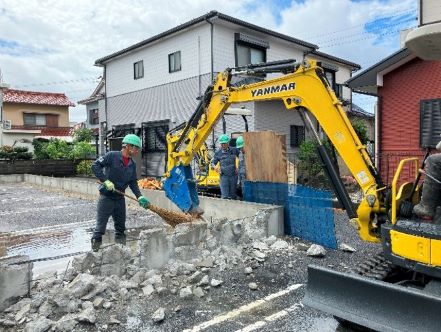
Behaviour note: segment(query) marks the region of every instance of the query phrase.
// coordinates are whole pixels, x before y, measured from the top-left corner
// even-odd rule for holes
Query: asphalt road
[[[335,216],[336,232],[339,243],[345,243],[357,249],[356,253],[349,253],[338,250],[329,250],[324,258],[315,258],[307,256],[305,251],[297,249],[299,244],[311,245],[310,243],[296,238],[285,238],[291,245],[289,249],[268,252],[266,261],[254,267],[252,274],[246,275],[243,270],[249,263],[232,264],[222,271],[215,267],[210,269],[208,277],[224,281],[220,287],[211,287],[203,298],[182,299],[168,290],[161,294],[147,299],[142,296],[118,303],[107,311],[100,311],[95,326],[77,325],[76,331],[180,331],[184,330],[195,331],[349,331],[342,327],[330,316],[302,305],[307,279],[307,265],[312,264],[331,267],[341,271],[346,271],[373,254],[381,250],[380,246],[362,242],[353,228],[349,225],[347,216],[341,211],[336,211]],[[0,255],[7,256],[15,254],[26,253],[35,258],[55,256],[61,252],[75,252],[89,249],[90,231],[94,224],[95,210],[95,202],[77,197],[66,196],[61,192],[51,192],[21,184],[0,185],[0,233]],[[152,227],[162,222],[147,212],[129,208],[127,226],[131,228]],[[157,325],[151,321],[152,313],[161,307],[165,309],[165,320]],[[108,320],[112,314],[122,323],[108,326]],[[254,281],[258,286],[257,290],[251,290],[247,285]]]

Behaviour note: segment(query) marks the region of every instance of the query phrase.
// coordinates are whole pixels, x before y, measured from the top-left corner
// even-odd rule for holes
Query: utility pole
[[[3,91],[9,88],[9,87],[10,86],[3,82],[3,76],[0,68],[0,146],[3,146]]]

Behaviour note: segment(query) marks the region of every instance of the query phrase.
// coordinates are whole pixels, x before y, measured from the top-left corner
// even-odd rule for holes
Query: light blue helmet
[[[238,136],[240,137],[237,137],[236,142],[236,147],[239,148],[243,148],[244,146],[244,140],[242,136]]]
[[[227,136],[229,135],[223,134],[219,137],[219,142],[222,144],[228,144],[230,140],[231,139]]]

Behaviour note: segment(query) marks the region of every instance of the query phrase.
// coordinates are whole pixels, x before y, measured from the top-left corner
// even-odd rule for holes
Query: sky
[[[320,51],[361,65],[362,71],[400,49],[400,30],[417,26],[417,0],[240,0],[226,0],[219,2],[204,0],[61,0],[0,0],[0,72],[3,82],[16,89],[65,93],[77,106],[70,109],[70,121],[77,122],[86,120],[85,106],[76,104],[91,95],[102,74],[102,68],[94,66],[95,60],[148,38],[214,10],[254,24],[258,23],[263,27],[318,45]],[[369,112],[374,112],[375,98],[363,95],[354,95],[353,102]]]

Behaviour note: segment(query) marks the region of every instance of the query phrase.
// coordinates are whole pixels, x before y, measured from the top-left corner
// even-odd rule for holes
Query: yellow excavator
[[[301,112],[305,121],[318,141],[318,152],[334,187],[337,196],[362,240],[378,243],[382,246],[382,255],[370,258],[360,269],[358,273],[341,273],[325,268],[314,266],[308,267],[308,284],[304,303],[333,315],[340,320],[379,330],[391,331],[438,330],[441,325],[441,238],[441,225],[424,223],[412,214],[412,206],[419,202],[420,188],[416,181],[398,185],[401,171],[411,163],[417,171],[420,167],[418,158],[408,158],[400,162],[393,181],[389,186],[384,185],[366,149],[356,134],[340,102],[331,88],[319,63],[311,60],[298,63],[292,59],[226,69],[218,74],[213,84],[208,87],[196,110],[188,122],[184,123],[179,130],[171,130],[167,136],[168,157],[164,185],[166,196],[185,212],[201,213],[196,188],[196,181],[189,166],[195,154],[200,150],[211,131],[230,105],[252,101],[280,100],[288,110]],[[361,188],[364,197],[356,210],[353,205],[343,184],[316,131],[310,115],[314,116]],[[230,84],[233,75],[259,75],[281,73],[278,77],[251,84],[235,85]]]

